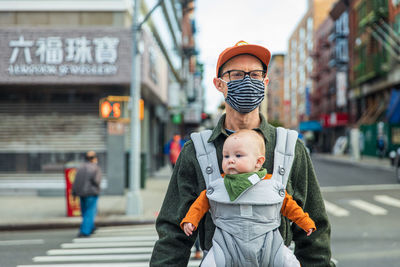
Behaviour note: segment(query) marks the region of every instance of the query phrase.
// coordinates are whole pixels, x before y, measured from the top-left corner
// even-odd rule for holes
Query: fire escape
[[[360,18],[358,26],[359,37],[356,41],[356,52],[358,52],[358,60],[359,64],[355,67],[355,79],[357,86],[372,79],[385,75],[390,70],[389,57],[396,62],[400,62],[400,37],[391,27],[387,22],[388,16],[388,5],[387,1],[381,0],[374,0],[372,1],[365,1],[359,6],[358,13]],[[384,101],[380,101],[376,98],[367,99],[366,109],[357,122],[357,125],[374,123],[382,114],[386,108]]]

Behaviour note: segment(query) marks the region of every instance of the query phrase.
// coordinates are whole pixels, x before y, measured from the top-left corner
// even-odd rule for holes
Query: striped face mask
[[[260,105],[264,98],[264,93],[265,87],[263,81],[252,79],[247,75],[246,75],[243,80],[234,80],[227,83],[228,88],[228,92],[225,101],[234,109],[240,113],[248,113],[254,110]]]

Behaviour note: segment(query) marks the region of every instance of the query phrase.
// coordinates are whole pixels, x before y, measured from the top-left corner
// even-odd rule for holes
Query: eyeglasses
[[[233,81],[240,80],[244,79],[246,75],[250,75],[248,76],[252,79],[263,81],[266,75],[266,71],[264,70],[255,70],[248,72],[247,72],[240,70],[230,70],[225,72],[220,76],[223,77],[227,75],[228,75],[230,81]]]

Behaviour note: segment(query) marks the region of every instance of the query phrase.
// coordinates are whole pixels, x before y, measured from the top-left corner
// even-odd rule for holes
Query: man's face
[[[257,148],[255,142],[249,136],[241,135],[237,135],[229,138],[225,141],[223,148],[223,155],[222,168],[225,174],[233,174],[246,173],[251,172],[258,171],[257,160],[259,155],[257,155]]]
[[[221,73],[223,73],[230,70],[242,70],[246,72],[248,72],[254,70],[263,70],[263,69],[262,65],[259,59],[253,56],[249,55],[239,55],[227,61],[222,69]],[[229,82],[229,78],[227,75],[223,77],[220,78],[226,82],[222,82],[218,77],[214,79],[214,84],[218,90],[224,94],[224,98],[228,97],[227,96],[227,84],[225,83]],[[266,85],[267,87],[268,81],[267,76],[264,80],[265,87]]]

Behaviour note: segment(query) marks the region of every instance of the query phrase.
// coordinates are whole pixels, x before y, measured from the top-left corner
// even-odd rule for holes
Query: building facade
[[[309,96],[313,89],[313,83],[311,77],[313,70],[313,60],[311,56],[314,44],[314,32],[325,19],[332,6],[336,1],[332,0],[321,1],[313,0],[308,0],[308,10],[291,35],[288,44],[288,51],[285,64],[285,102],[288,106],[285,108],[289,111],[285,120],[290,128],[298,128],[300,122],[309,120],[311,109],[311,105]]]
[[[0,111],[3,118],[0,127],[5,130],[0,136],[0,172],[11,178],[13,173],[42,173],[59,178],[66,162],[80,161],[87,150],[94,150],[99,154],[100,164],[107,176],[109,193],[121,194],[124,190],[128,164],[130,128],[128,124],[104,121],[99,118],[99,101],[106,96],[129,96],[131,77],[131,29],[132,1],[123,0],[95,2],[90,0],[82,1],[0,1],[0,46],[3,52],[0,61]],[[138,47],[140,58],[140,88],[144,115],[141,121],[141,138],[142,172],[149,174],[164,164],[163,145],[169,140],[169,133],[181,127],[183,122],[171,123],[171,111],[176,101],[182,115],[186,108],[188,89],[188,73],[194,73],[185,62],[182,25],[185,14],[185,2],[164,1],[142,27]],[[154,3],[142,0],[141,12],[146,15]],[[171,93],[174,89],[182,99],[171,100]],[[112,112],[126,112],[117,108]],[[186,34],[191,38],[194,32]]]
[[[269,123],[276,125],[284,125],[285,121],[284,112],[284,60],[285,56],[282,54],[273,54],[268,69],[268,73],[269,83],[267,88],[265,92],[265,100],[261,104],[260,108],[260,112],[268,119]]]

